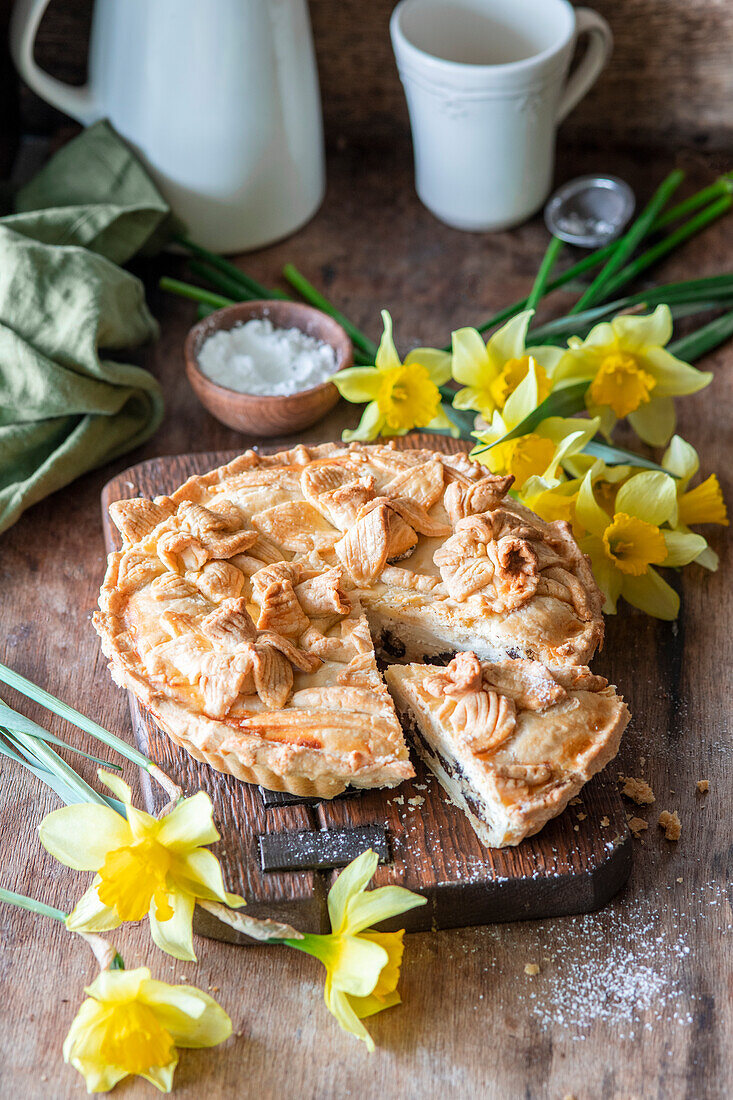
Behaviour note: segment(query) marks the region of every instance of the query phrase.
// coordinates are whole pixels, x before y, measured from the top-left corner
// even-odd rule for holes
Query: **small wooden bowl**
[[[336,355],[336,371],[351,367],[353,360],[353,347],[345,330],[328,315],[308,305],[284,300],[260,300],[240,303],[215,311],[192,327],[185,341],[185,356],[187,377],[197,397],[210,413],[227,426],[252,436],[265,437],[291,434],[311,426],[328,413],[337,403],[340,395],[334,384],[328,381],[292,395],[251,395],[232,390],[214,382],[202,373],[198,364],[198,355],[205,340],[219,330],[227,330],[253,319],[267,318],[278,328],[297,328],[308,335],[331,345]]]

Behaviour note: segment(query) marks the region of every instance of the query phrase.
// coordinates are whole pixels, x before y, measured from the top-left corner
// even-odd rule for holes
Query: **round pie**
[[[300,795],[332,797],[347,787],[393,786],[414,774],[400,724],[376,660],[434,662],[468,650],[487,663],[521,658],[558,669],[586,665],[603,639],[602,598],[567,523],[546,523],[508,495],[512,479],[494,476],[464,455],[397,449],[394,445],[326,444],[266,455],[248,451],[226,466],[190,479],[170,496],[119,501],[109,509],[123,540],[121,551],[111,554],[95,620],[115,682],[131,690],[169,736],[198,759],[243,780]]]

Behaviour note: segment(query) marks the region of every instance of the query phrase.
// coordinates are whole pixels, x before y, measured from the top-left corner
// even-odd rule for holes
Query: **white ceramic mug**
[[[400,0],[393,13],[390,26],[392,42],[409,109],[414,145],[416,188],[420,199],[439,219],[456,228],[472,231],[497,230],[518,224],[535,212],[548,196],[553,176],[556,127],[588,91],[606,64],[612,49],[612,33],[604,18],[587,8],[574,9],[567,0]],[[581,34],[590,36],[585,54],[568,80],[568,72],[576,41]]]

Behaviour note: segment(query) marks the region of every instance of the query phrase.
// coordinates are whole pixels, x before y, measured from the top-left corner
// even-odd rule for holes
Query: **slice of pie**
[[[122,550],[110,556],[95,623],[116,681],[131,690],[175,741],[216,768],[278,790],[329,797],[346,788],[393,785],[413,774],[396,715],[378,672],[370,631],[381,654],[389,659],[431,659],[471,648],[483,659],[537,658],[556,666],[583,665],[602,641],[601,596],[566,523],[546,523],[506,495],[512,479],[495,477],[463,455],[396,449],[393,445],[327,444],[264,456],[250,450],[225,467],[190,479],[169,497],[118,501],[109,511],[123,538]]]
[[[386,680],[415,748],[455,804],[463,810],[482,843],[492,848],[513,845],[539,831],[549,819],[559,814],[587,781],[616,755],[629,715],[626,705],[604,678],[595,675],[586,667],[549,668],[537,661],[507,660],[495,663],[480,662],[474,653],[461,653],[442,670],[426,665],[393,666],[386,670]]]

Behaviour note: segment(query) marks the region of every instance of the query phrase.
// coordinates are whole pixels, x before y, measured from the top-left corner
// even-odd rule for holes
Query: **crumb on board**
[[[408,798],[408,805],[415,807],[422,805],[425,801],[424,797],[417,795],[412,797]]]
[[[681,823],[678,815],[676,811],[671,812],[664,810],[660,815],[658,821],[659,827],[663,828],[665,832],[665,839],[672,841],[677,841],[681,834]]]
[[[527,963],[524,967],[524,973],[528,976],[535,976],[540,973],[540,966],[536,963]]]
[[[640,835],[643,831],[648,829],[648,822],[641,818],[632,815],[628,820],[628,826],[633,836],[637,839],[639,839]]]
[[[391,801],[400,806],[404,805],[404,796],[399,795],[401,796],[395,796]]]
[[[676,878],[676,882],[679,884],[682,884],[683,882],[683,876],[682,878],[681,876]]]
[[[655,801],[655,797],[649,784],[644,779],[628,776],[624,778],[624,784],[621,793],[638,804],[650,804]]]
[[[575,797],[570,799],[569,804],[571,806],[576,806],[581,805],[583,804],[581,799],[577,797]]]
[[[606,816],[605,816],[601,818],[600,822],[600,826],[604,828],[608,827],[610,824],[610,819]]]
[[[586,819],[588,814],[580,812],[577,815],[577,819],[578,821],[582,821]]]
[[[573,825],[574,831],[579,832],[580,826],[577,824]]]
[[[709,780],[698,780],[696,784],[697,791],[700,793],[708,793],[709,789]]]

